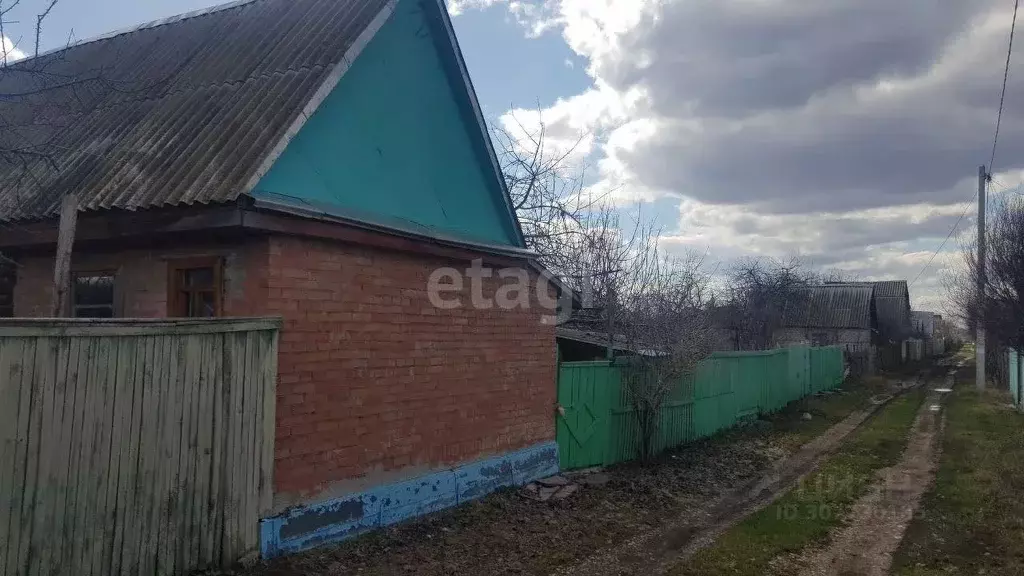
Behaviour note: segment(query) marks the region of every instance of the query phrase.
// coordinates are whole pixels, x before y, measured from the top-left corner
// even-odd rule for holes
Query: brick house
[[[247,0],[110,34],[12,64],[0,79],[4,94],[30,94],[0,101],[3,117],[24,119],[20,130],[0,130],[0,174],[0,251],[17,262],[13,293],[14,316],[41,316],[49,314],[59,207],[65,194],[75,194],[80,205],[73,253],[71,314],[86,317],[281,316],[273,513],[261,523],[261,543],[265,557],[303,548],[471,499],[502,485],[521,483],[557,470],[554,421],[556,364],[554,326],[546,320],[554,293],[539,278],[518,226],[443,0]],[[514,308],[436,305],[428,288],[437,269],[465,270],[475,260],[488,270],[511,268],[530,280],[528,303]],[[483,279],[482,295],[494,295],[507,281],[497,274]],[[453,279],[444,297],[470,296]]]

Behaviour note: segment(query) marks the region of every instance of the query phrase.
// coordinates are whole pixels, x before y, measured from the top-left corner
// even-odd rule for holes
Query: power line
[[[996,124],[989,164],[987,168],[987,179],[991,182],[994,171],[994,163],[996,155],[1002,115],[1004,107],[1014,37],[1016,20],[1019,6],[1019,0],[1015,0],[1007,53],[1002,84]],[[909,285],[913,286],[917,281],[930,266],[955,232],[978,196],[976,191],[971,201],[966,204],[965,208],[943,241],[933,253],[925,265]]]
[[[965,208],[952,228],[940,245],[933,253],[929,260],[909,285],[908,288],[913,286],[923,274],[931,265],[939,252],[941,252],[944,247],[955,232],[974,202],[977,198],[977,192],[974,196],[966,205]]]
[[[997,116],[997,120],[991,155],[988,167],[988,174],[994,173],[994,163],[1001,122],[1001,118],[1004,106],[1013,42],[1015,29],[1015,25],[1019,4],[1019,0],[1015,0],[1007,53],[999,105]]]

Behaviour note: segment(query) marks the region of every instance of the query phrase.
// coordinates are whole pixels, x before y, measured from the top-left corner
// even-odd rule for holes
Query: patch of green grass
[[[916,391],[895,400],[883,409],[848,441],[815,472],[770,506],[748,517],[721,536],[714,545],[699,552],[670,572],[676,576],[761,576],[767,572],[771,561],[780,554],[799,551],[826,538],[832,528],[840,523],[858,497],[863,494],[873,479],[874,472],[897,462],[905,445],[909,430],[924,398],[924,391]]]
[[[774,421],[774,427],[778,434],[778,442],[792,452],[822,434],[832,426],[841,421],[855,411],[866,407],[870,398],[874,395],[888,391],[889,387],[887,379],[877,376],[845,383],[836,393],[810,397],[787,408]],[[804,412],[811,414],[812,420],[802,420],[799,416]]]
[[[893,573],[902,576],[923,576],[957,574],[1024,575],[1024,416],[1006,407],[1008,395],[991,392],[980,394],[968,383],[962,382],[955,390],[946,412],[947,422],[943,440],[943,451],[934,486],[926,495],[895,556]]]

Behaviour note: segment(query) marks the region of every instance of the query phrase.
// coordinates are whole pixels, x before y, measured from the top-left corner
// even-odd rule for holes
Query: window
[[[219,258],[198,258],[171,262],[169,266],[168,317],[215,317],[221,315],[221,262]]]
[[[73,316],[79,318],[114,318],[114,300],[115,276],[113,272],[79,272],[74,274],[73,287]]]

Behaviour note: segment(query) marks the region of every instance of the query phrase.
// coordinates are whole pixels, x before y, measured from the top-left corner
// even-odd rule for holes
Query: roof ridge
[[[9,65],[18,65],[39,58],[74,48],[136,32],[175,23],[194,18],[208,15],[254,3],[261,0],[231,0],[231,1],[203,8],[114,30],[41,52],[37,55],[32,55],[10,63]]]

